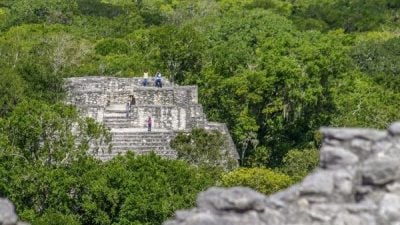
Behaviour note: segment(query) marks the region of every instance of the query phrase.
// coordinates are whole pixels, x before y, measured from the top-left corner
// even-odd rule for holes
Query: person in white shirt
[[[148,80],[149,74],[148,76],[148,72],[147,69],[144,73],[143,78],[144,76],[143,85],[143,86],[147,86]]]

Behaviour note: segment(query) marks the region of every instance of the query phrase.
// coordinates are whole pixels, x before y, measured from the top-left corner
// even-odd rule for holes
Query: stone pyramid
[[[225,124],[209,122],[203,112],[202,106],[198,102],[198,91],[197,86],[178,86],[164,79],[162,88],[156,87],[154,79],[149,79],[147,86],[143,86],[143,78],[124,78],[92,76],[88,77],[76,77],[66,79],[65,85],[67,92],[66,103],[75,105],[83,115],[90,117],[110,128],[112,136],[112,151],[98,151],[95,156],[103,160],[108,160],[119,154],[123,154],[130,150],[139,155],[153,151],[157,154],[170,158],[176,158],[176,152],[170,148],[169,142],[180,132],[189,132],[194,128],[203,128],[207,130],[217,130],[226,135],[230,154],[235,158],[239,157]],[[150,115],[152,119],[152,130],[148,133],[147,124],[147,119]],[[128,111],[126,103],[131,103]]]

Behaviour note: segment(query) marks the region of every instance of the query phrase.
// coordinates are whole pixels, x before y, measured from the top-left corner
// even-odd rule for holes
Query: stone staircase
[[[131,128],[127,129],[121,128],[119,129],[112,129],[111,132],[113,137],[111,143],[112,147],[112,151],[109,153],[100,153],[97,157],[102,160],[108,160],[119,154],[124,154],[128,151],[132,151],[138,154],[144,154],[149,153],[153,151],[165,157],[170,158],[176,158],[176,152],[170,148],[169,143],[175,136],[174,132],[159,130],[153,130],[149,132],[143,129],[133,129]]]
[[[158,154],[168,158],[176,158],[176,153],[169,145],[170,141],[176,136],[178,132],[187,132],[196,127],[211,130],[219,130],[226,134],[231,147],[230,151],[233,157],[238,158],[235,147],[224,124],[208,122],[201,106],[198,102],[197,86],[177,86],[167,80],[163,80],[163,88],[153,87],[154,81],[150,80],[150,86],[143,87],[141,78],[90,77],[76,77],[66,79],[67,98],[66,102],[77,106],[81,113],[94,119],[108,127],[109,127],[112,135],[111,152],[104,152],[100,151],[94,156],[102,160],[109,160],[119,154],[124,154],[130,150],[138,154],[145,154],[153,151]],[[129,102],[133,95],[135,99],[135,105],[132,105],[128,114],[126,108],[126,103]],[[150,115],[152,119],[152,131],[148,133],[146,120]],[[107,149],[106,146],[101,146],[102,149]]]
[[[119,154],[124,154],[128,151],[132,151],[138,154],[145,154],[153,151],[167,158],[176,158],[176,152],[170,148],[169,143],[176,135],[176,133],[170,130],[159,128],[158,129],[156,121],[153,121],[154,125],[150,133],[147,129],[147,125],[146,120],[141,121],[137,121],[139,117],[134,114],[132,110],[127,114],[126,105],[122,104],[113,104],[106,107],[103,118],[103,122],[107,127],[111,128],[112,140],[111,144],[112,148],[111,153],[102,153],[97,156],[102,160],[108,160]],[[146,105],[144,106],[133,106],[134,107],[150,107]]]

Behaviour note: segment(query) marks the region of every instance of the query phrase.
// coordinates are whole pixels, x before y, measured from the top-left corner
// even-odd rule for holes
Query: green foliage
[[[39,99],[43,99],[55,102],[62,99],[63,94],[62,91],[62,87],[63,81],[60,76],[54,74],[49,71],[49,66],[41,64],[38,58],[31,58],[26,61],[20,64],[18,71],[24,79],[28,84],[28,88],[29,94],[34,98]]]
[[[49,225],[61,225],[65,224],[72,225],[81,225],[81,224],[77,218],[76,216],[65,215],[61,213],[56,212],[56,213],[55,213],[50,212],[46,213],[41,217],[37,219],[32,221],[32,224]]]
[[[221,171],[212,167],[228,161],[217,149],[226,148],[220,134],[199,131],[186,135],[180,134],[173,143],[180,152],[180,157],[189,162],[209,165],[194,168],[180,161],[164,161],[156,157],[144,158],[130,156],[102,164],[85,156],[88,145],[99,145],[109,138],[105,129],[92,120],[79,118],[76,111],[60,103],[64,98],[63,77],[94,75],[128,77],[141,75],[145,69],[154,74],[158,69],[166,77],[179,84],[199,85],[199,99],[209,120],[225,122],[228,126],[238,150],[241,166],[271,168],[291,176],[297,182],[316,165],[318,160],[316,148],[320,142],[314,137],[319,126],[355,126],[385,128],[391,122],[398,119],[399,85],[399,2],[395,0],[300,0],[292,1],[270,0],[176,0],[172,1],[158,0],[135,1],[115,0],[0,0],[0,7],[0,150],[0,195],[12,197],[23,217],[35,224],[51,224],[55,221],[65,224],[159,224],[176,209],[191,206],[197,192],[212,184]],[[253,180],[263,180],[261,175],[255,179],[250,179],[256,172],[244,169],[235,181],[259,187]],[[267,190],[278,190],[267,185]]]
[[[330,1],[326,0],[323,1],[307,0],[297,2],[296,9],[293,14],[294,18],[301,17],[298,21],[301,25],[303,22],[303,18],[309,18],[321,21],[328,25],[331,28],[343,28],[346,32],[365,31],[375,29],[384,24],[390,24],[398,19],[396,19],[397,10],[399,9],[398,4],[394,4],[393,0],[355,0],[351,1],[341,0]],[[303,3],[308,1],[308,3]]]
[[[382,86],[391,88],[392,90],[399,91],[400,83],[400,67],[398,64],[400,57],[399,53],[400,51],[400,37],[395,37],[390,39],[383,42],[382,41],[368,42],[363,42],[358,46],[355,47],[352,53],[353,58],[357,63],[362,71],[368,74],[375,79],[376,82]]]
[[[337,90],[334,98],[338,109],[337,115],[331,122],[333,126],[365,127],[373,127],[382,129],[388,127],[391,122],[399,119],[397,107],[394,107],[400,99],[399,93],[390,89],[377,84],[368,76],[356,72],[346,76],[340,81],[341,85]]]
[[[267,149],[265,146],[261,146],[259,147],[258,147],[253,151],[249,154],[244,162],[244,166],[249,167],[257,167],[261,168],[266,167],[269,163],[271,151],[271,149]]]
[[[11,20],[11,24],[32,23],[39,23],[43,22],[69,24],[73,18],[73,16],[76,11],[78,6],[74,0],[69,1],[55,0],[19,0],[12,4],[10,14],[12,15]]]
[[[96,53],[105,56],[111,54],[127,54],[129,50],[129,48],[126,42],[122,40],[116,39],[107,39],[100,41],[95,47]]]
[[[49,165],[50,164],[67,163],[76,159],[76,158],[86,154],[89,148],[89,144],[93,144],[99,146],[110,141],[110,137],[107,130],[103,126],[96,123],[91,119],[83,119],[79,117],[77,111],[70,106],[65,106],[62,104],[48,105],[42,102],[34,100],[30,101],[24,101],[19,104],[7,119],[3,120],[0,126],[0,131],[9,141],[14,150],[8,154],[19,155],[27,160]]]
[[[175,210],[193,206],[196,196],[198,192],[213,184],[213,180],[209,174],[189,165],[182,161],[162,159],[154,154],[139,156],[129,154],[124,157],[118,157],[108,162],[104,163],[86,157],[82,157],[68,164],[60,165],[56,167],[38,164],[29,164],[25,161],[20,161],[7,155],[0,155],[1,163],[0,168],[0,174],[5,175],[0,177],[0,193],[5,193],[15,204],[23,219],[29,219],[33,225],[74,224],[160,224],[172,215]]]
[[[283,165],[280,171],[288,175],[292,178],[294,182],[297,182],[304,178],[311,171],[318,166],[319,160],[319,151],[315,149],[307,149],[301,150],[293,149],[288,152],[283,159]]]
[[[0,80],[2,81],[0,84],[0,117],[8,115],[14,108],[23,98],[26,84],[24,82],[14,71],[2,71],[4,72],[0,72]]]
[[[227,139],[224,135],[217,131],[213,131],[209,132],[203,129],[192,129],[191,133],[180,133],[172,140],[170,144],[173,149],[177,151],[178,155],[178,159],[181,159],[189,163],[200,166],[210,167],[212,168],[217,167],[221,167],[226,169],[230,169],[236,165],[235,160],[232,156],[228,149]]]
[[[346,71],[352,68],[351,62],[346,45],[350,40],[341,33],[324,34],[317,32],[299,32],[285,18],[263,11],[258,10],[248,14],[233,18],[233,24],[220,25],[221,29],[216,33],[220,36],[211,36],[217,40],[212,42],[216,49],[213,54],[222,54],[221,57],[211,59],[213,66],[204,75],[204,81],[200,84],[202,101],[211,119],[225,121],[233,132],[235,141],[241,152],[242,159],[249,155],[259,145],[271,148],[269,166],[279,166],[283,157],[288,150],[297,146],[309,146],[312,139],[314,131],[324,124],[328,124],[335,111],[335,107],[332,97],[331,84]],[[238,46],[232,49],[228,46]]]
[[[104,3],[104,1],[98,0],[76,0],[79,10],[83,15],[87,15],[101,17],[107,17],[112,18],[120,15],[124,12],[122,8],[119,6],[107,3]]]
[[[252,188],[260,192],[268,195],[274,193],[287,187],[293,182],[290,177],[284,174],[267,169],[263,168],[240,168],[238,169],[223,175],[221,179],[221,184],[226,187],[239,186],[244,186]]]

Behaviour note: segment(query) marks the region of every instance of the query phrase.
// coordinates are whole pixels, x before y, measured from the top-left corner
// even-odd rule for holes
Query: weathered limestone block
[[[22,222],[18,222],[18,217],[15,212],[14,206],[8,199],[4,199],[0,198],[0,224],[3,225],[29,225],[26,223]]]
[[[359,159],[358,156],[347,150],[343,148],[328,146],[324,146],[322,150],[321,151],[321,158],[320,162],[322,167],[325,168],[341,168],[345,166],[349,166],[353,165],[358,162]]]
[[[174,104],[179,105],[187,105],[198,104],[198,97],[197,92],[198,94],[197,86],[185,86],[183,87],[175,88],[174,91],[175,100],[174,98]]]
[[[400,196],[395,194],[391,194],[389,193],[384,195],[380,203],[379,216],[380,216],[382,221],[388,221],[393,222],[395,221],[399,222],[400,220]]]
[[[320,130],[326,139],[335,139],[343,141],[356,139],[357,138],[374,141],[377,141],[383,139],[387,137],[387,133],[386,131],[382,131],[371,129],[348,128],[328,128],[324,127],[320,129]]]
[[[300,194],[303,195],[308,195],[312,194],[319,195],[330,195],[333,193],[334,187],[334,173],[331,171],[320,171],[322,172],[312,174],[309,176],[307,176],[301,184],[300,190]]]
[[[132,94],[135,98],[136,100],[136,104],[141,105],[174,105],[174,88],[159,88],[141,87],[137,87],[139,88],[134,88]]]
[[[382,158],[376,157],[365,162],[362,169],[362,176],[364,184],[377,185],[382,185],[400,179],[400,166],[399,159],[388,158],[386,157]]]
[[[227,190],[220,188],[211,188],[205,192],[200,194],[197,200],[197,204],[200,209],[216,210],[237,211],[239,212],[249,210],[263,211],[265,206],[264,207],[265,196],[249,188],[241,187],[236,187],[231,189]]]
[[[391,125],[388,129],[389,134],[393,136],[399,136],[400,134],[400,122],[396,122],[392,124]]]

